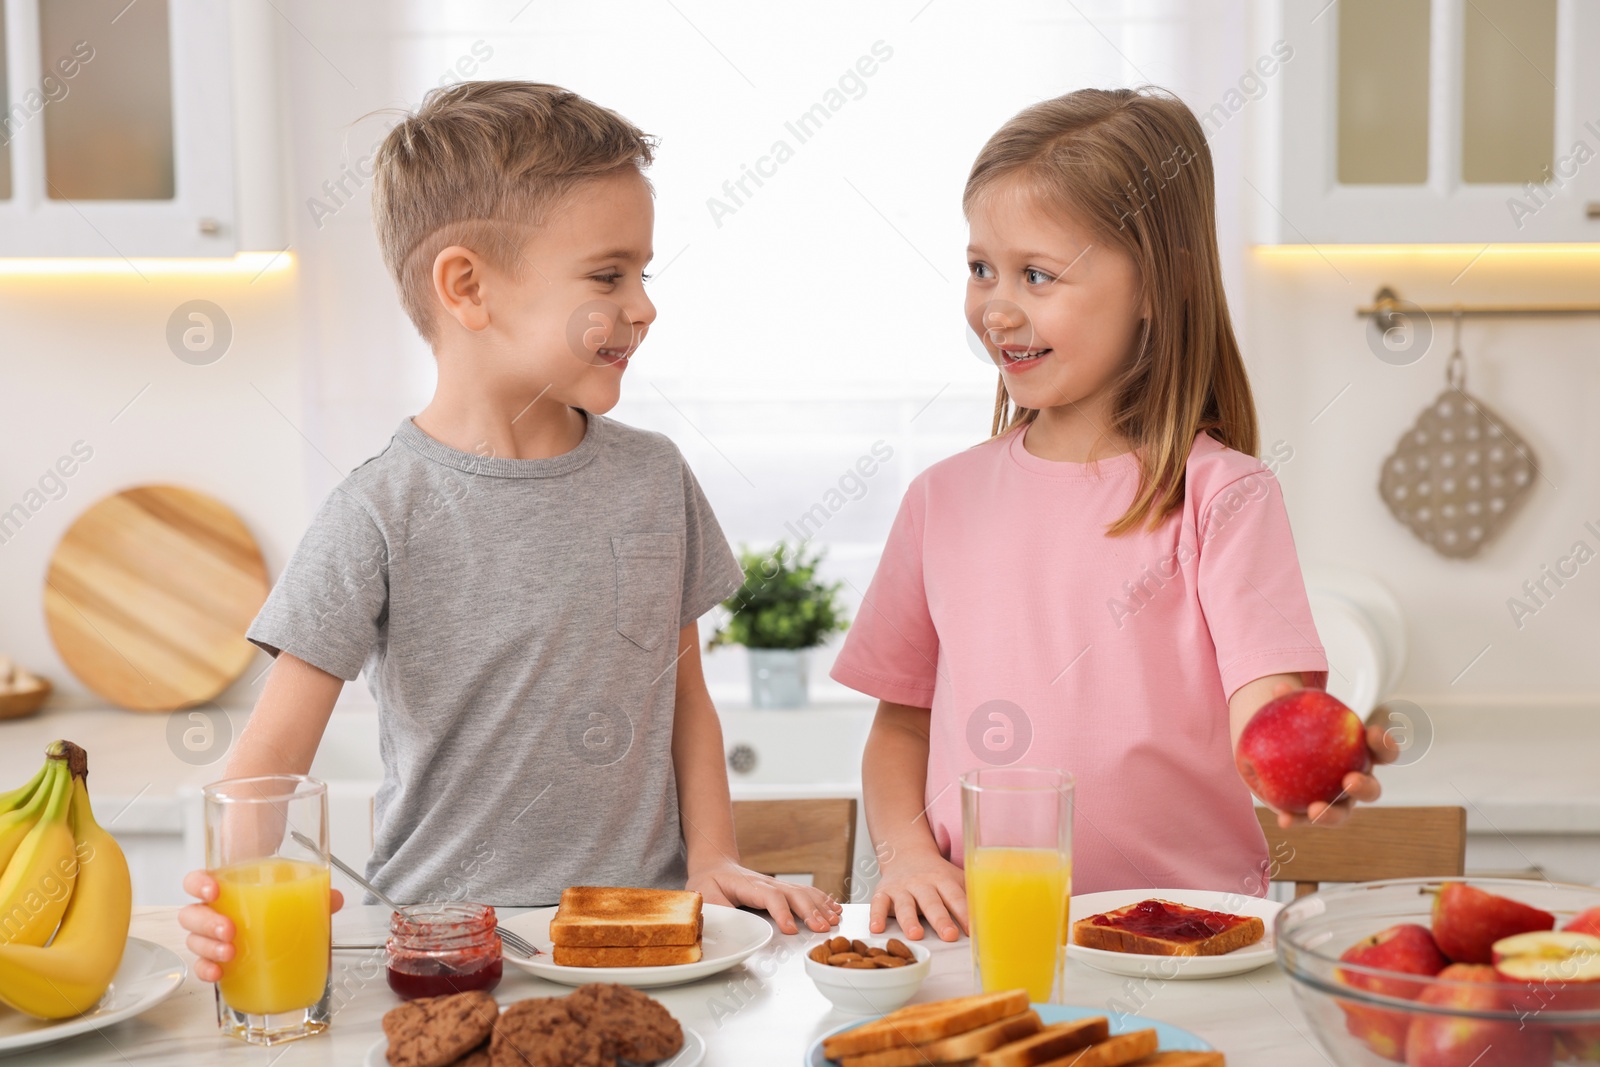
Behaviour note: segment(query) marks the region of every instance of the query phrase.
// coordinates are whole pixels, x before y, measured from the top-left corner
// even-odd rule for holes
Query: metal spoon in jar
[[[330,852],[324,853],[316,841],[298,831],[291,831],[292,838],[299,844],[321,857],[325,857],[329,863],[348,877],[359,886],[371,893],[380,903],[394,911],[402,911],[402,906],[396,903],[373,885],[362,875]]]
[[[359,886],[371,893],[380,903],[396,912],[404,911],[406,907],[396,903],[354,869],[330,852],[323,853],[316,841],[298,831],[291,831],[291,835],[297,843],[320,856],[325,855],[329,863],[348,877]],[[497,924],[496,930],[505,946],[524,958],[532,958],[540,954],[540,950],[521,936]],[[365,948],[369,946],[341,946],[339,948]]]

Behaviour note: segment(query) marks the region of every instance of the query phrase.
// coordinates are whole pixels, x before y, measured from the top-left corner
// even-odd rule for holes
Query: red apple
[[[1445,883],[1439,891],[1432,910],[1432,931],[1439,948],[1455,963],[1487,964],[1492,962],[1492,946],[1499,940],[1524,932],[1553,930],[1555,920],[1552,914],[1461,883]]]
[[[1341,961],[1400,974],[1435,976],[1449,964],[1426,927],[1416,924],[1402,924],[1391,927],[1352,946],[1341,955]],[[1357,1004],[1341,999],[1340,1006],[1346,1016],[1348,1031],[1381,1057],[1403,1063],[1410,1014],[1404,1011]],[[1335,973],[1337,980],[1354,988],[1394,997],[1416,1000],[1423,988],[1424,983],[1363,974],[1341,969]]]
[[[1364,724],[1349,708],[1324,691],[1303,688],[1276,698],[1263,705],[1248,721],[1238,742],[1236,762],[1239,773],[1256,796],[1277,811],[1304,815],[1312,802],[1333,802],[1342,794],[1344,776],[1353,771],[1366,771],[1370,765]]]
[[[1517,983],[1521,987],[1510,995],[1514,1005],[1533,1016],[1543,1011],[1600,1011],[1600,936],[1574,931],[1569,926],[1568,930],[1524,933],[1500,940],[1494,946],[1495,969],[1504,981]],[[1556,1029],[1555,1036],[1557,1055],[1564,1060],[1600,1062],[1600,1024]]]
[[[1558,1055],[1565,1059],[1583,1062],[1600,1062],[1600,1026],[1587,1026],[1556,1031],[1556,1043]],[[1566,924],[1565,930],[1600,935],[1600,905],[1581,912]]]
[[[1417,1012],[1407,1034],[1405,1063],[1410,1067],[1549,1067],[1555,1058],[1549,1028],[1526,1027],[1514,1019],[1495,1020]],[[1494,968],[1485,965],[1452,964],[1417,998],[1419,1003],[1456,1009],[1462,1012],[1513,1011],[1510,1001],[1499,986]]]
[[[1512,995],[1513,1005],[1531,1011],[1581,1011],[1600,1010],[1600,936],[1577,932],[1548,930],[1522,933],[1496,941],[1492,949],[1495,969],[1502,981],[1521,987]]]
[[[1566,924],[1564,930],[1586,933],[1600,936],[1600,905],[1581,912]]]

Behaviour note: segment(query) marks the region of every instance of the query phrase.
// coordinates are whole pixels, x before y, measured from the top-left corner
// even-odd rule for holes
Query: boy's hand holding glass
[[[204,982],[214,983],[220,980],[223,964],[232,960],[235,953],[234,940],[236,933],[232,921],[210,906],[218,897],[220,886],[208,870],[198,869],[188,872],[183,881],[184,892],[200,901],[186,906],[179,911],[179,924],[187,931],[186,946],[197,958],[194,969],[195,975]],[[338,912],[344,904],[343,894],[338,889],[330,889],[330,912]]]
[[[232,942],[215,987],[218,1024],[225,1033],[253,1044],[272,1045],[321,1033],[331,1022],[331,893],[327,848],[327,797],[324,783],[303,775],[278,774],[226,779],[203,788],[206,861],[214,893],[209,910],[226,919]]]

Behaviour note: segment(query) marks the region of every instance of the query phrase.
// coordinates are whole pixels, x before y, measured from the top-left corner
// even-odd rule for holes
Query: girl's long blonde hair
[[[963,195],[963,208],[969,215],[977,198],[1001,179],[1019,178],[1047,203],[1057,204],[1133,257],[1150,311],[1140,348],[1118,379],[1113,407],[1114,428],[1133,443],[1141,469],[1140,487],[1129,509],[1107,528],[1111,536],[1159,523],[1184,500],[1184,471],[1195,436],[1203,430],[1228,447],[1253,456],[1258,450],[1258,430],[1250,388],[1226,304],[1217,249],[1212,164],[1202,127],[1188,107],[1170,93],[1149,87],[1111,90],[1084,89],[1033,105],[1013,117],[989,139],[974,163]],[[998,435],[1035,420],[1037,410],[1012,407],[1002,374],[997,393],[991,434]]]

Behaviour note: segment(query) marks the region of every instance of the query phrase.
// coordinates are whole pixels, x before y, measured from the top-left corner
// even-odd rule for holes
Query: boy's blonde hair
[[[374,157],[373,219],[386,265],[396,282],[403,307],[425,340],[437,340],[432,270],[437,253],[456,243],[473,249],[494,265],[520,276],[521,251],[529,226],[541,225],[551,209],[581,183],[630,169],[640,173],[652,163],[655,141],[620,115],[558,86],[531,82],[481,81],[430,90],[419,109],[391,129]]]
[[[1186,462],[1195,437],[1203,429],[1226,446],[1254,456],[1258,449],[1258,431],[1250,388],[1226,305],[1216,241],[1212,165],[1202,126],[1181,99],[1147,86],[1143,89],[1081,90],[1036,104],[1015,115],[986,143],[973,166],[962,198],[965,213],[996,181],[1016,177],[1044,201],[1061,207],[1133,257],[1150,311],[1140,349],[1116,385],[1113,413],[1116,429],[1134,443],[1141,468],[1141,483],[1132,505],[1107,530],[1112,536],[1159,523],[1184,500]],[[1032,421],[1038,411],[1012,407],[1001,375],[991,431],[996,435]]]

